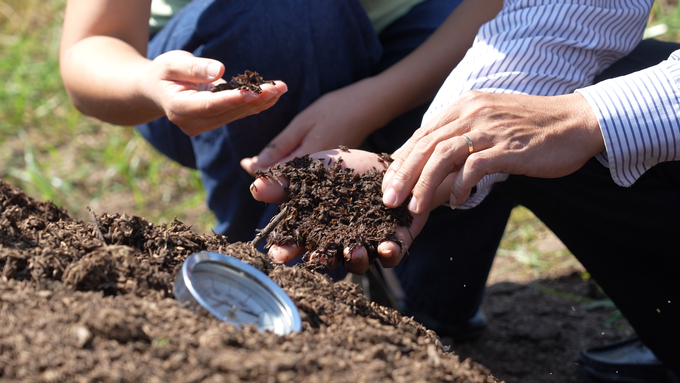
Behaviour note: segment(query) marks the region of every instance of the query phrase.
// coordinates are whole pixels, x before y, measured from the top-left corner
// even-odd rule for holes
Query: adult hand
[[[356,148],[373,132],[388,122],[390,118],[387,113],[381,111],[375,96],[376,91],[372,89],[371,80],[363,80],[338,90],[325,94],[296,116],[285,129],[274,138],[257,156],[241,160],[241,166],[252,175],[257,170],[264,170],[278,163],[285,163],[296,157],[325,150],[336,148],[342,145],[351,148]]]
[[[379,244],[378,249],[378,259],[384,267],[393,267],[398,264],[416,236],[421,230],[430,212],[419,215],[415,215],[410,228],[400,227],[396,229],[403,241],[403,248],[393,241],[386,241]],[[328,164],[331,157],[335,163],[341,157],[343,161],[342,166],[351,168],[359,174],[375,168],[380,169],[381,165],[376,154],[359,150],[352,150],[348,152],[336,150],[329,150],[311,155],[310,157],[324,159],[324,164]],[[257,178],[251,186],[251,192],[254,198],[260,201],[271,203],[283,201],[287,196],[283,185],[287,185],[288,181],[284,179],[276,180],[264,178]],[[345,264],[347,271],[357,274],[364,274],[370,265],[365,247],[358,247],[350,254],[349,249],[345,249]],[[286,263],[302,255],[303,249],[296,246],[272,245],[269,250],[269,255],[276,261]],[[341,260],[336,258],[331,264],[331,268],[337,266]]]
[[[209,91],[212,86],[225,81],[220,78],[224,71],[224,66],[216,60],[195,57],[191,53],[183,51],[172,51],[159,56],[148,65],[147,70],[141,74],[141,79],[145,84],[146,96],[153,100],[171,121],[182,129],[188,136],[194,136],[247,116],[258,113],[274,105],[281,95],[287,91],[286,83],[275,81],[276,85],[266,84],[262,85],[262,93],[258,94],[251,91],[229,90],[213,93]]]
[[[469,196],[473,187],[488,173],[519,174],[535,177],[552,178],[568,175],[583,166],[587,160],[604,150],[604,143],[597,119],[586,100],[578,93],[551,97],[469,91],[415,132],[408,142],[393,155],[394,159],[383,180],[384,202],[387,207],[399,206],[412,191],[413,195],[408,209],[414,214],[422,214],[432,204],[436,190],[441,189],[443,181],[448,178],[450,194],[449,202],[453,207],[462,204]],[[473,151],[469,152],[468,142],[462,135],[467,136],[472,141]]]

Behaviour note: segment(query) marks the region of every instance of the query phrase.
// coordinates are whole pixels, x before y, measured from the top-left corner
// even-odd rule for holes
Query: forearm
[[[503,0],[466,0],[459,5],[444,22],[423,44],[402,60],[368,81],[373,81],[373,87],[381,90],[381,96],[378,100],[386,111],[385,115],[392,119],[403,113],[432,99],[441,85],[454,67],[460,62],[472,44],[476,34],[481,25],[490,20],[499,12],[503,5]]]
[[[123,125],[133,125],[149,121],[162,116],[163,112],[145,91],[144,84],[144,74],[150,62],[134,48],[121,40],[104,36],[95,36],[81,40],[61,53],[61,73],[67,91],[74,105],[83,113],[111,123]]]

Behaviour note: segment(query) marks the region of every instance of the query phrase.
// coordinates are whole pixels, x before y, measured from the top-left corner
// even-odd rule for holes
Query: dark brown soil
[[[370,261],[377,259],[377,248],[379,243],[388,240],[402,244],[402,239],[396,233],[396,226],[410,227],[413,218],[407,209],[409,199],[397,208],[387,208],[382,202],[381,182],[385,171],[384,164],[391,161],[388,155],[384,154],[378,158],[382,163],[380,171],[375,168],[362,174],[356,174],[349,168],[342,169],[342,158],[332,164],[305,156],[296,158],[285,164],[279,164],[265,172],[256,172],[256,176],[276,179],[283,176],[290,182],[286,189],[290,197],[279,205],[279,212],[284,211],[282,218],[268,237],[266,245],[279,244],[300,246],[313,256],[307,260],[313,268],[323,268],[330,263],[332,258],[343,259],[343,249],[353,249],[360,246],[366,247]]]
[[[451,346],[448,350],[457,354],[462,358],[470,358],[485,365],[495,376],[508,382],[539,383],[548,382],[563,383],[574,382],[585,383],[590,382],[578,374],[575,358],[583,347],[590,346],[623,339],[631,334],[631,329],[626,321],[617,316],[614,308],[608,305],[592,281],[584,280],[580,270],[564,270],[564,276],[535,280],[528,284],[501,282],[489,286],[483,307],[488,319],[488,327],[481,337],[475,340],[457,344],[442,338],[443,343]]]
[[[233,89],[244,90],[248,90],[259,94],[262,92],[261,85],[267,83],[275,85],[275,81],[264,80],[257,72],[246,70],[244,73],[233,77],[228,83],[221,83],[211,88],[211,92],[216,92]]]
[[[461,361],[455,354],[445,352],[436,335],[411,319],[393,310],[368,301],[356,285],[348,282],[333,283],[328,278],[308,269],[271,264],[266,256],[244,243],[231,244],[221,235],[200,235],[178,220],[158,227],[142,218],[121,214],[92,214],[91,222],[77,221],[51,203],[34,201],[18,189],[0,182],[0,358],[1,381],[166,382],[231,382],[246,381],[367,382],[390,381],[417,382],[497,382],[485,368],[470,360]],[[265,272],[289,294],[299,309],[303,320],[303,332],[288,336],[260,333],[250,326],[239,330],[212,317],[183,309],[173,297],[171,282],[180,265],[190,254],[203,250],[230,254]]]

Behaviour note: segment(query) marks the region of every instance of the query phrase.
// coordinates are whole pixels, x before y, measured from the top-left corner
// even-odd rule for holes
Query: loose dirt
[[[92,214],[90,222],[77,221],[51,203],[35,201],[16,188],[0,182],[0,324],[0,373],[3,381],[164,382],[235,382],[244,381],[366,382],[389,381],[418,382],[498,382],[487,369],[471,360],[461,361],[457,355],[445,352],[436,334],[395,311],[368,301],[356,285],[348,282],[334,283],[323,275],[305,268],[275,265],[249,245],[241,243],[230,244],[224,236],[197,234],[179,220],[165,225],[155,225],[142,218],[123,214]],[[172,280],[183,260],[193,253],[203,250],[230,254],[266,273],[289,294],[299,309],[303,320],[303,332],[286,336],[258,332],[252,327],[238,329],[215,318],[184,309],[173,297]]]
[[[255,71],[246,70],[244,73],[233,77],[228,83],[221,83],[211,88],[211,92],[220,92],[220,91],[236,89],[241,90],[247,90],[260,94],[262,91],[260,85],[267,83],[275,85],[275,81],[265,80]]]
[[[307,254],[314,254],[305,260],[310,267],[323,269],[330,264],[334,258],[341,259],[345,258],[343,250],[347,248],[351,251],[357,247],[362,246],[366,248],[370,262],[377,258],[377,248],[380,242],[390,240],[402,245],[402,238],[396,234],[396,226],[410,227],[413,219],[407,208],[410,198],[397,208],[388,208],[382,202],[381,182],[385,172],[386,164],[392,161],[388,154],[383,154],[377,157],[376,167],[362,174],[355,174],[351,168],[342,168],[342,157],[333,163],[325,163],[320,159],[313,159],[308,156],[298,157],[285,164],[278,164],[266,172],[258,171],[255,176],[274,179],[285,178],[290,182],[287,188],[288,198],[279,205],[279,210],[283,217],[267,238],[267,244],[294,245],[304,248]]]
[[[557,267],[537,279],[526,273],[526,267],[507,257],[497,257],[483,306],[488,319],[488,330],[478,339],[464,344],[438,338],[436,334],[392,309],[367,300],[359,285],[344,281],[334,282],[305,263],[295,267],[277,266],[247,243],[228,243],[227,238],[218,234],[198,234],[180,220],[158,226],[138,216],[90,212],[89,222],[72,219],[67,212],[50,203],[33,200],[18,189],[0,181],[0,351],[0,381],[17,382],[131,382],[135,381],[222,382],[385,382],[499,382],[586,382],[575,370],[575,357],[583,346],[621,339],[632,331],[623,320],[614,321],[615,309],[602,304],[602,295],[578,264]],[[206,250],[232,255],[266,273],[292,297],[303,319],[303,332],[286,336],[258,332],[252,327],[237,329],[214,318],[185,309],[173,298],[172,281],[183,261],[193,253]],[[373,241],[391,233],[390,227],[382,227]],[[355,242],[370,246],[371,242],[361,237]],[[328,239],[320,236],[311,249]]]

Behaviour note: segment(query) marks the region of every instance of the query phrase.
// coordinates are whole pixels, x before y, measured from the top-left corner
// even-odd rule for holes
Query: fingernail
[[[390,187],[384,194],[383,197],[383,203],[388,206],[393,206],[396,204],[396,200],[397,198],[396,193],[394,189]]]
[[[382,243],[378,245],[378,253],[384,257],[391,257],[393,254],[393,250],[388,246]]]
[[[268,166],[271,162],[271,157],[267,151],[261,153],[256,157],[257,161],[256,161],[258,165],[264,166]]]
[[[383,179],[383,183],[382,184],[384,189],[385,185],[389,185],[396,172],[392,170],[388,170]]]
[[[221,67],[221,65],[217,63],[213,62],[214,63],[210,63],[207,67],[206,73],[209,79],[216,79],[219,74]]]
[[[248,102],[250,102],[256,99],[258,99],[259,96],[256,93],[248,91],[244,91],[246,92],[241,92],[245,101]]]
[[[449,199],[449,203],[452,210],[455,210],[458,205],[457,200],[458,199],[454,196],[456,195],[451,194]]]
[[[417,200],[415,196],[412,196],[409,202],[408,208],[410,212],[415,213],[416,213],[418,205]]]
[[[279,92],[274,89],[274,91],[264,91],[262,95],[263,100],[267,101],[271,99],[277,95],[278,93]]]

